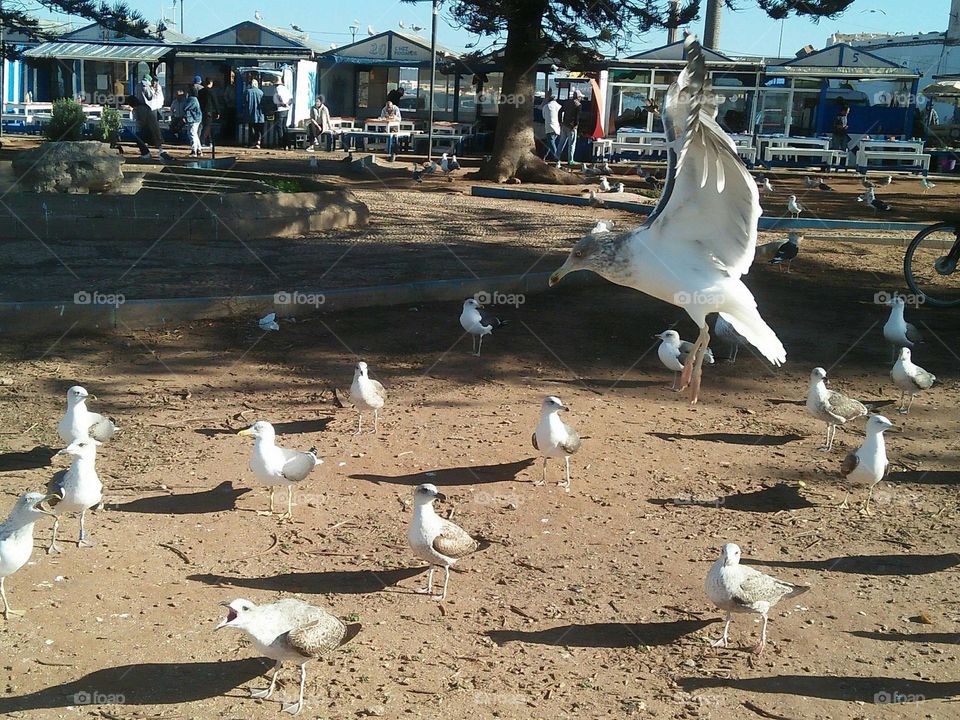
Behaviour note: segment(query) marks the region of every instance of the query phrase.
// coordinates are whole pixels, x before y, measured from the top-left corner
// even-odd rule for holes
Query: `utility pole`
[[[436,55],[437,29],[439,5],[440,0],[432,0],[432,18],[431,41],[431,70],[429,108],[428,131],[428,151],[427,160],[429,163],[432,159],[433,143],[434,108],[436,72]]]

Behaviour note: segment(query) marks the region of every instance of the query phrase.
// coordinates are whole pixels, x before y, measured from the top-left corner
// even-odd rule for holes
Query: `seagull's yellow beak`
[[[563,265],[552,274],[549,279],[548,282],[549,287],[553,287],[567,274],[571,271],[569,266],[570,262],[568,258]]]
[[[254,434],[252,428],[247,428],[240,431],[238,431],[237,435],[242,436],[253,436]]]
[[[35,510],[45,514],[53,516],[55,514],[42,506],[45,504],[49,504],[49,502],[54,500],[58,502],[64,498],[58,493],[51,493],[42,498],[34,507]]]

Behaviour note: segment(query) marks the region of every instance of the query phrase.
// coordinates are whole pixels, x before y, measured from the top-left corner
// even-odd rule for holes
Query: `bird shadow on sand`
[[[283,445],[281,436],[288,435],[324,432],[329,424],[333,421],[332,416],[313,420],[296,421],[272,423],[278,437],[278,444]],[[195,433],[210,437],[221,435],[236,435],[239,430],[253,425],[255,421],[234,430],[227,428],[199,428],[194,430]]]
[[[814,505],[800,494],[796,486],[789,484],[778,484],[758,491],[711,498],[679,494],[672,498],[656,498],[647,500],[652,504],[662,506],[696,506],[745,512],[762,513],[776,512],[814,507]]]
[[[535,463],[535,459],[529,458],[520,461],[490,465],[468,466],[446,468],[404,475],[391,476],[368,474],[350,474],[351,479],[367,480],[375,484],[386,483],[414,487],[424,483],[430,483],[439,487],[482,484],[489,483],[514,481],[518,474]]]
[[[146,663],[113,667],[94,671],[76,680],[49,687],[27,695],[0,697],[0,715],[9,717],[11,713],[47,708],[62,708],[79,705],[109,705],[124,706],[147,705],[169,705],[195,702],[227,694],[264,673],[270,665],[259,657],[237,660],[218,660],[213,662],[177,663]],[[66,674],[67,668],[61,668],[61,674]],[[121,711],[118,716],[130,716]]]
[[[690,434],[655,432],[648,432],[649,435],[668,441],[683,440],[691,440],[738,445],[759,446],[780,446],[803,439],[805,436],[795,434],[775,435],[744,433],[712,433]]]
[[[956,552],[931,555],[855,555],[818,560],[796,561],[768,561],[752,559],[748,562],[752,565],[870,575],[921,575],[942,572],[960,565],[960,556]]]
[[[0,453],[0,472],[20,471],[47,467],[51,466],[51,460],[58,450],[43,446],[37,446],[27,451]]]
[[[219,575],[206,573],[190,575],[186,579],[211,585],[237,587],[273,591],[318,594],[330,593],[351,594],[364,594],[380,592],[402,581],[424,573],[428,570],[428,566],[395,568],[380,570],[332,571],[322,572],[291,572],[265,577],[240,577]]]
[[[892,677],[881,677],[827,676],[811,674],[807,675],[781,675],[769,677],[739,678],[723,678],[691,677],[678,679],[680,686],[687,692],[709,689],[727,688],[747,692],[796,695],[800,697],[874,704],[884,704],[906,702],[912,703],[952,697],[960,693],[960,682],[938,682]]]
[[[137,499],[125,503],[107,505],[107,509],[121,512],[180,515],[185,514],[203,514],[230,511],[236,509],[236,502],[239,497],[252,491],[248,488],[234,489],[231,481],[225,481],[214,488],[206,491],[191,493],[155,496]]]
[[[864,631],[847,631],[852,636],[873,640],[901,642],[960,644],[960,633],[912,633],[890,632]]]
[[[924,471],[914,470],[908,471],[890,472],[886,480],[892,483],[903,484],[929,484],[952,485],[960,484],[960,471],[956,470]]]
[[[590,648],[621,648],[645,646],[669,645],[688,635],[720,621],[719,619],[704,620],[684,620],[669,622],[637,623],[620,623],[616,622],[575,625],[563,625],[539,631],[491,630],[486,633],[498,646],[509,642],[520,642],[543,645]]]

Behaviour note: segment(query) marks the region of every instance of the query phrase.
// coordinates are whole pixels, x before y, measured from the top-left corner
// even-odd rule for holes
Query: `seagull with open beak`
[[[34,548],[33,531],[35,523],[45,517],[54,515],[49,510],[42,508],[43,504],[60,496],[29,492],[20,496],[6,520],[0,524],[0,598],[3,602],[3,618],[8,621],[10,615],[23,615],[23,611],[16,611],[11,608],[4,587],[4,580],[28,562]]]

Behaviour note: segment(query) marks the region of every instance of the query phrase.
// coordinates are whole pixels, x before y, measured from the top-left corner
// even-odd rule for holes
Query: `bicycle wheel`
[[[950,221],[933,225],[920,232],[911,242],[904,257],[904,273],[907,285],[918,297],[918,301],[936,307],[951,307],[960,305],[960,272],[957,272],[960,259],[960,228]]]

